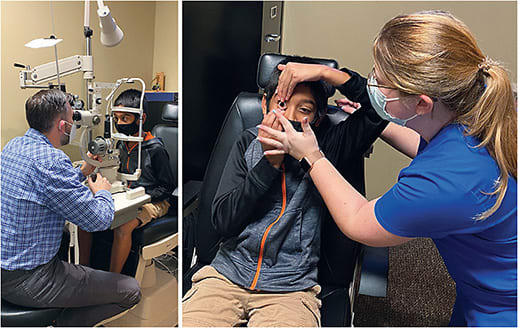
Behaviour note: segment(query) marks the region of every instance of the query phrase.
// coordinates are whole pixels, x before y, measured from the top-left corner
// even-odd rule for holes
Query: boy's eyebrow
[[[311,98],[302,98],[304,99],[300,99],[298,103],[300,104],[298,105],[305,104],[309,104],[313,106],[314,107],[316,107],[316,101]]]

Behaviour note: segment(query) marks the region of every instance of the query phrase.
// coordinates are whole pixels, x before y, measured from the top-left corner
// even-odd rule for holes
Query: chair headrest
[[[268,82],[272,73],[277,66],[281,61],[290,56],[278,54],[266,53],[261,56],[259,60],[256,79],[258,87],[264,89]],[[321,64],[326,65],[332,68],[338,69],[338,65],[337,61],[330,59],[308,58],[317,63]],[[328,98],[333,95],[335,91],[333,87],[327,84],[326,90]]]
[[[162,112],[162,119],[166,121],[174,121],[178,120],[178,105],[174,104],[170,104],[168,103],[164,105]]]

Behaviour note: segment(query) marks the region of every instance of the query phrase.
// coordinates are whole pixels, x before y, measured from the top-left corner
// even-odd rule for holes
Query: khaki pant
[[[192,277],[193,285],[183,299],[183,313],[182,318],[184,327],[223,327],[240,326],[248,323],[248,327],[320,327],[320,310],[321,302],[316,296],[320,291],[319,285],[303,291],[291,292],[275,292],[253,291],[243,288],[233,283],[210,266],[205,266]]]
[[[138,213],[137,218],[140,222],[139,228],[148,223],[153,219],[161,217],[167,214],[170,206],[169,202],[166,200],[162,200],[162,201],[146,203],[140,208]]]

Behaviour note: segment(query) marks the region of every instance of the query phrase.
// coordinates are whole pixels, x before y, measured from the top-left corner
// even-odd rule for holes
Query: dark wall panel
[[[183,169],[184,181],[193,180],[202,180],[209,157],[225,115],[237,94],[242,91],[258,92],[255,80],[257,63],[260,56],[261,38],[262,2],[183,2],[183,114]]]

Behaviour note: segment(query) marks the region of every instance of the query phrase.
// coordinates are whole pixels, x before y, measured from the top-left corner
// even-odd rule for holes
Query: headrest
[[[162,119],[166,121],[174,121],[178,120],[178,105],[168,103],[164,105],[162,112]]]
[[[257,83],[258,87],[264,89],[268,82],[272,73],[277,66],[281,61],[290,56],[278,54],[267,53],[262,55],[259,60],[257,72]],[[332,68],[338,69],[338,64],[335,60],[327,59],[311,58],[307,58],[320,64],[326,65]],[[326,83],[328,87],[325,87],[328,98],[334,94],[334,88]]]

